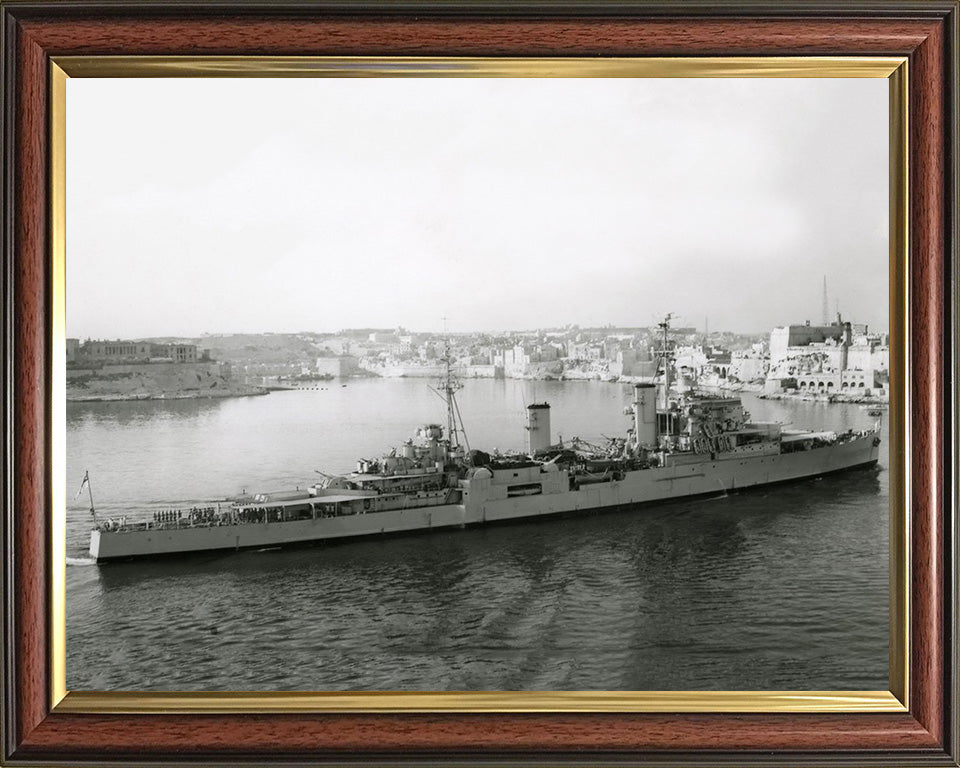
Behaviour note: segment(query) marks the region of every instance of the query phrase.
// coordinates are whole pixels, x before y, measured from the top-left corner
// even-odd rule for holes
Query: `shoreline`
[[[143,393],[84,395],[67,395],[66,403],[117,402],[204,400],[265,396],[275,391],[295,391],[319,389],[311,386],[251,387],[249,391],[228,392],[224,391],[218,392],[206,391],[148,394]],[[761,384],[745,383],[734,387],[702,387],[698,390],[703,394],[719,394],[724,396],[750,394],[764,400],[778,400],[796,402],[809,402],[826,404],[869,405],[883,407],[889,406],[889,398],[877,395],[850,396],[839,394],[820,397],[797,393],[765,393]],[[631,385],[639,382],[641,377],[624,376],[615,378],[583,377],[559,378],[523,377],[505,377],[505,380],[525,381],[590,382],[608,384]],[[345,378],[373,378],[385,381],[398,379],[427,378],[423,377],[362,376]],[[333,379],[322,383],[333,384],[340,379]],[[484,380],[489,377],[465,377]]]
[[[870,405],[880,407],[889,407],[889,397],[874,395],[851,396],[842,394],[810,397],[798,394],[782,393],[762,393],[757,393],[760,399],[831,404],[862,405]]]
[[[214,394],[209,392],[165,394],[127,394],[79,396],[66,396],[66,403],[112,402],[161,401],[202,400],[224,399],[236,397],[255,397],[269,394],[269,390],[264,389],[255,391],[243,392],[226,392]]]

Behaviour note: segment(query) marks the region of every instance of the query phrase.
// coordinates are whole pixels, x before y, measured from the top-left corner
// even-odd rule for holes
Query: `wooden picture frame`
[[[417,4],[328,2],[277,4],[218,0],[131,2],[46,0],[42,2],[1,2],[3,110],[3,358],[5,390],[3,762],[19,765],[143,763],[415,763],[844,764],[903,764],[958,765],[956,421],[957,265],[957,2],[729,3],[498,4],[494,2]],[[52,666],[55,558],[50,546],[57,456],[52,448],[56,407],[51,326],[59,320],[53,302],[51,252],[58,248],[52,169],[64,138],[50,127],[58,58],[117,56],[385,56],[506,57],[874,56],[905,57],[908,64],[908,190],[902,203],[908,213],[909,374],[907,407],[911,429],[907,492],[911,526],[905,542],[910,568],[904,606],[910,636],[904,711],[787,713],[774,711],[621,711],[368,711],[312,712],[270,705],[272,695],[252,696],[232,715],[201,707],[195,715],[134,708],[114,712],[59,706]]]

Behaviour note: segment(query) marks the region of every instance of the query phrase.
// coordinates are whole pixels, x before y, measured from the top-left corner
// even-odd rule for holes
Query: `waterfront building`
[[[763,381],[766,377],[770,367],[770,361],[765,342],[754,346],[747,350],[736,350],[731,353],[728,375],[730,379],[745,382]]]
[[[802,355],[807,351],[815,349],[832,349],[845,355],[854,337],[865,336],[868,330],[867,325],[844,322],[839,314],[835,322],[829,325],[812,326],[808,320],[802,325],[791,325],[772,329],[770,337],[770,359],[771,367],[775,368],[784,360],[792,356]],[[846,360],[841,361],[837,358],[838,367],[845,367]]]
[[[166,345],[167,349],[166,356],[172,358],[174,362],[183,363],[191,363],[196,362],[198,358],[197,351],[197,346],[193,344],[172,344]]]
[[[359,371],[359,366],[357,358],[349,355],[340,355],[336,356],[319,357],[316,359],[315,370],[317,375],[326,376],[342,377],[354,374]]]
[[[494,358],[494,366],[502,368],[505,376],[511,378],[536,377],[542,375],[558,375],[562,369],[556,348],[551,345],[517,344],[505,350]]]
[[[701,372],[707,363],[709,358],[703,349],[702,345],[677,345],[674,349],[674,355],[675,365],[677,369],[685,368],[697,375]]]
[[[889,344],[885,334],[869,334],[866,325],[844,322],[839,314],[833,324],[821,326],[801,325],[788,326],[772,329],[770,340],[770,361],[766,390],[773,391],[783,388],[826,394],[874,394],[878,391],[884,391],[889,368]]]

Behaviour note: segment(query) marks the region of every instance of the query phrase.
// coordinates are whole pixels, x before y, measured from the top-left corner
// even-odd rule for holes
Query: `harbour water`
[[[693,690],[753,689],[882,690],[887,689],[888,549],[887,423],[879,467],[741,494],[561,520],[335,544],[299,550],[247,552],[96,566],[86,559],[90,520],[86,492],[76,501],[69,492],[67,516],[67,688],[75,690]],[[71,404],[67,408],[67,492],[74,490],[89,469],[98,517],[149,516],[156,510],[182,508],[241,492],[303,487],[318,480],[317,470],[339,473],[400,443],[422,422],[444,422],[444,405],[423,379],[361,379],[252,398]],[[515,450],[525,445],[525,404],[550,401],[554,437],[600,439],[625,432],[631,387],[603,382],[533,382],[468,379],[459,397],[471,448]],[[875,420],[855,405],[763,401],[745,394],[743,401],[755,420],[777,420],[817,429],[865,429]]]

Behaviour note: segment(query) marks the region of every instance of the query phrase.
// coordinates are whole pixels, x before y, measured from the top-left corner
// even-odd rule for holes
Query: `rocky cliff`
[[[232,380],[228,367],[217,363],[180,364],[176,363],[144,363],[142,364],[104,365],[98,368],[85,368],[67,369],[67,401],[80,401],[169,399],[214,398],[265,394],[265,389],[247,386]]]

